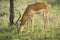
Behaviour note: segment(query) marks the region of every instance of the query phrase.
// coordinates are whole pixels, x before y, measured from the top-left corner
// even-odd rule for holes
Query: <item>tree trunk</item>
[[[10,25],[13,25],[14,24],[13,20],[14,22],[14,1],[12,0],[10,0],[10,15],[9,19],[10,21]]]

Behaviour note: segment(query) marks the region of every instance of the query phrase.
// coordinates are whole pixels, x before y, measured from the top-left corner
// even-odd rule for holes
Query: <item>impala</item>
[[[27,21],[27,24],[29,19],[29,21],[33,22],[33,19],[34,15],[41,14],[42,13],[43,14],[44,24],[45,25],[44,28],[48,25],[48,14],[50,7],[50,5],[46,3],[42,2],[38,2],[33,4],[28,5],[20,21],[18,22],[19,24],[17,28],[19,33],[20,30],[21,32],[24,27],[23,27]],[[32,24],[33,24],[34,23],[32,23]],[[33,26],[32,25],[32,27],[33,27]]]

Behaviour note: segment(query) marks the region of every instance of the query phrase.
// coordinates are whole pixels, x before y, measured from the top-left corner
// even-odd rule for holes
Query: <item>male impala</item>
[[[33,4],[28,5],[20,21],[18,28],[18,33],[20,30],[21,32],[24,24],[25,26],[26,21],[28,24],[28,20],[30,20],[32,22],[34,15],[36,15],[41,13],[45,16],[43,16],[45,26],[45,28],[48,23],[48,12],[50,8],[51,7],[47,4],[43,2],[38,2]]]

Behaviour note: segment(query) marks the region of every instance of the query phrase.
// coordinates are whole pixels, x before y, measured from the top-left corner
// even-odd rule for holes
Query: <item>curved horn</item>
[[[15,10],[19,13],[19,17],[15,23],[16,25],[17,23],[21,17],[21,15],[20,11],[15,8]]]

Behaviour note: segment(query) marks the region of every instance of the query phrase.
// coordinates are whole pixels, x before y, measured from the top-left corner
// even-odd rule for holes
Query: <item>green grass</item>
[[[33,25],[34,29],[34,33],[33,31],[32,33],[31,26],[30,24],[28,28],[26,24],[25,27],[23,30],[24,31],[19,34],[17,33],[16,26],[13,26],[9,27],[9,26],[8,22],[9,24],[8,20],[5,20],[5,16],[0,17],[0,40],[60,40],[60,6],[56,6],[58,7],[55,6],[53,7],[51,7],[49,14],[49,24],[48,29],[46,29],[46,33],[44,29],[43,30],[44,26],[44,23],[42,17],[43,16],[35,16],[34,20],[35,18],[34,23],[34,27]],[[14,21],[14,23],[17,19],[18,15],[17,13]],[[20,12],[23,13],[25,11],[23,10]],[[6,19],[9,18],[7,15]],[[29,31],[28,32],[28,30],[29,30]]]

